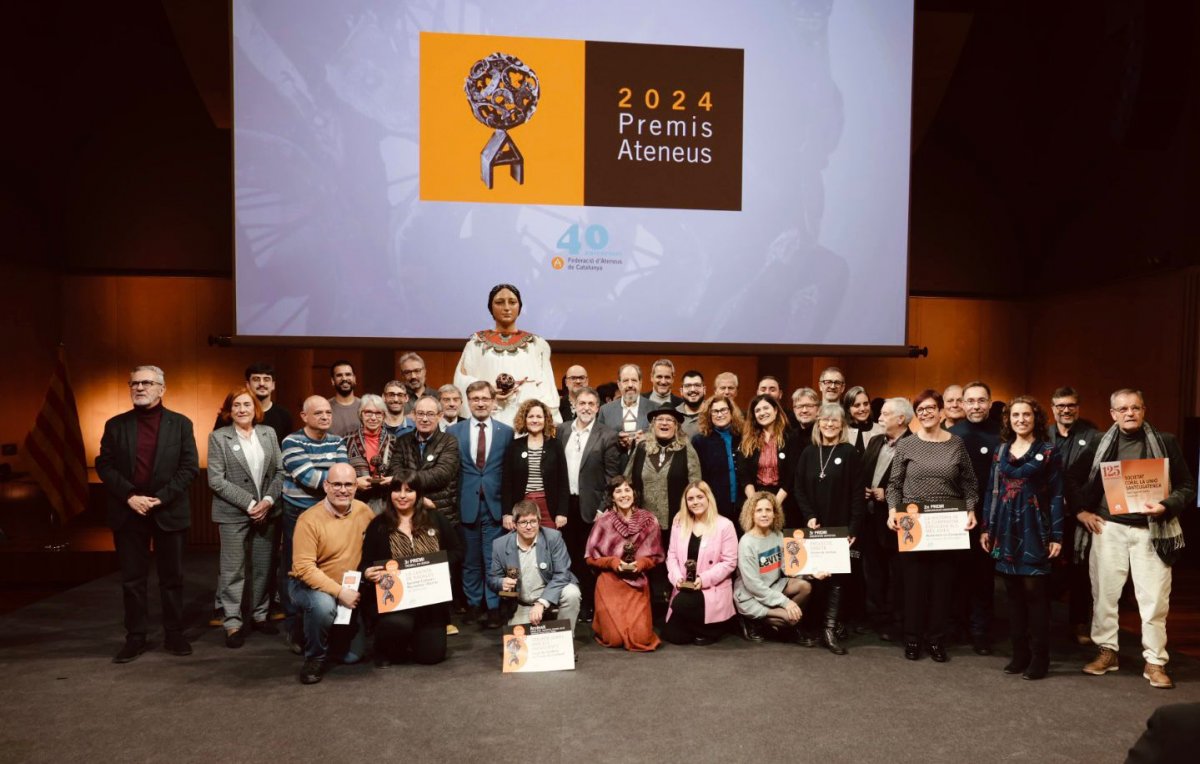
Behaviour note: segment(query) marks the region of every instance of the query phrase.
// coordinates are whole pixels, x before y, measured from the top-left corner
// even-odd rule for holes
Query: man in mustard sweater
[[[354,468],[341,462],[330,467],[324,484],[325,498],[301,514],[296,525],[289,585],[292,598],[303,618],[304,663],[298,678],[303,684],[314,684],[322,680],[330,653],[339,652],[343,663],[355,663],[362,658],[364,638],[361,622],[355,612],[348,626],[333,626],[338,606],[356,609],[360,595],[357,587],[344,587],[341,580],[345,571],[359,570],[363,535],[374,514],[366,504],[354,499],[356,480]],[[348,645],[336,650],[330,650],[331,635],[339,645]]]

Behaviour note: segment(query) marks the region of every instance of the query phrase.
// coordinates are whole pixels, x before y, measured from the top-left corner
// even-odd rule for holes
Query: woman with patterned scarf
[[[597,643],[607,647],[622,647],[631,651],[652,651],[662,643],[653,630],[649,580],[646,572],[660,565],[664,559],[658,519],[651,513],[637,507],[637,496],[630,480],[624,476],[616,476],[608,482],[608,510],[597,516],[587,543],[585,554],[587,564],[597,571],[595,591],[595,613],[592,625]]]

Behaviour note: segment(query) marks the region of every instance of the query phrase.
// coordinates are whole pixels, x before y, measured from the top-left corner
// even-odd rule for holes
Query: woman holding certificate
[[[810,529],[842,527],[848,529],[849,545],[853,545],[865,517],[865,505],[861,456],[849,440],[845,410],[838,403],[824,403],[818,411],[817,426],[813,432],[813,445],[801,454],[797,470],[795,496],[804,524]],[[825,610],[821,643],[836,655],[844,655],[847,651],[839,642],[839,615],[844,589],[849,584],[850,574],[832,575],[823,586],[825,597]]]
[[[718,514],[716,501],[707,483],[695,480],[686,487],[681,508],[673,521],[667,558],[668,580],[674,586],[662,637],[675,644],[709,645],[717,642],[734,613],[731,578],[737,566],[738,543],[733,523]]]
[[[439,663],[446,658],[446,626],[450,621],[450,601],[394,611],[379,616],[373,587],[390,575],[387,565],[389,561],[446,552],[451,567],[461,559],[462,551],[458,535],[441,512],[428,510],[421,494],[411,486],[417,474],[410,470],[402,470],[395,474],[390,487],[389,502],[380,515],[371,522],[364,535],[361,563],[364,578],[372,585],[360,600],[366,624],[374,627],[375,636],[374,649],[377,666],[384,667],[406,659],[423,664]]]
[[[566,525],[569,493],[566,459],[562,443],[556,436],[556,428],[550,409],[537,399],[525,401],[519,408],[513,424],[516,437],[506,451],[503,507],[509,511],[521,499],[531,500],[538,508],[541,527],[560,528]]]
[[[743,503],[740,520],[744,533],[738,544],[738,576],[734,585],[734,604],[741,618],[744,638],[753,642],[762,642],[768,630],[773,630],[781,637],[795,640],[806,647],[814,647],[816,642],[798,632],[803,606],[812,591],[812,585],[803,577],[784,577],[782,567],[784,513],[775,495],[769,492],[758,492]]]
[[[781,404],[771,395],[759,394],[750,401],[749,413],[738,454],[737,472],[743,495],[748,498],[758,491],[768,491],[775,493],[791,522],[792,502],[787,502],[789,491],[793,490],[794,470],[801,448],[795,448],[787,428],[788,424]]]
[[[978,487],[971,463],[962,439],[940,428],[940,415],[943,405],[942,398],[935,390],[925,390],[912,401],[919,426],[915,437],[901,438],[896,443],[887,492],[889,529],[898,530],[898,510],[910,503],[920,504],[948,500],[960,500],[966,505],[967,515],[966,531],[976,525],[975,509],[978,504]],[[961,552],[957,550],[904,552],[900,554],[903,574],[904,604],[905,658],[919,660],[923,634],[931,658],[938,663],[948,661],[944,640],[953,592],[956,558]]]
[[[981,543],[996,561],[995,569],[1003,578],[1008,596],[1013,657],[1003,670],[1009,674],[1022,673],[1025,680],[1043,679],[1048,672],[1049,658],[1048,650],[1050,605],[1047,582],[1052,561],[1061,551],[1063,516],[1063,477],[1060,458],[1055,448],[1041,436],[1047,431],[1047,416],[1033,397],[1019,396],[1008,403],[1001,431],[1001,444],[994,454],[989,483],[984,489]]]
[[[586,563],[598,573],[595,588],[595,612],[592,626],[596,641],[605,647],[622,647],[631,651],[652,651],[662,643],[654,632],[650,596],[650,584],[646,572],[661,563],[664,557],[658,519],[648,511],[637,507],[637,497],[630,479],[620,474],[609,480],[607,510],[597,516],[588,539],[585,554]]]

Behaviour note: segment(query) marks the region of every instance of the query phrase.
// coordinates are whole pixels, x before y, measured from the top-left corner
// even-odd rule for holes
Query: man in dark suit
[[[572,569],[581,586],[583,601],[580,618],[590,623],[594,608],[594,578],[584,559],[585,548],[597,513],[605,507],[608,480],[621,473],[621,453],[615,432],[595,420],[600,398],[592,387],[583,387],[575,393],[575,408],[576,418],[566,422],[559,430],[559,438],[563,442],[566,459],[569,491],[568,522],[562,531],[572,563]]]
[[[502,506],[505,452],[513,440],[513,429],[491,418],[496,396],[490,382],[480,380],[470,384],[466,391],[471,418],[453,425],[446,431],[458,441],[461,466],[458,482],[460,520],[465,534],[466,552],[463,569],[463,585],[468,605],[468,618],[480,615],[480,608],[487,608],[482,620],[486,628],[499,628],[502,624],[499,611],[499,598],[493,590],[484,588],[484,575],[490,567],[494,540],[505,530],[512,530],[512,519]]]
[[[386,473],[393,476],[403,470],[414,470],[416,474],[411,485],[432,503],[435,509],[445,516],[458,535],[461,543],[465,548],[465,536],[459,520],[458,507],[458,482],[461,462],[458,442],[453,436],[441,431],[438,426],[442,410],[439,400],[429,393],[418,398],[412,414],[416,430],[402,435],[397,441]],[[454,606],[466,608],[462,586],[462,564],[452,564]]]
[[[516,606],[509,620],[510,625],[529,623],[536,626],[547,619],[548,610],[554,618],[569,620],[573,634],[580,610],[581,594],[577,581],[571,570],[571,560],[561,534],[555,529],[539,527],[539,507],[533,502],[522,498],[513,509],[512,518],[516,532],[495,539],[487,579],[488,590],[516,592]],[[517,576],[508,575],[516,570]]]
[[[909,425],[915,415],[911,404],[906,398],[894,398],[884,401],[878,421],[884,429],[883,435],[871,438],[864,454],[863,476],[866,482],[865,495],[867,511],[867,521],[858,544],[861,550],[865,583],[867,619],[884,641],[894,641],[901,632],[901,609],[903,601],[896,533],[887,528],[888,507],[886,494],[896,442],[910,434]]]
[[[1079,394],[1071,387],[1059,387],[1051,395],[1052,412],[1056,423],[1050,427],[1049,441],[1059,451],[1066,487],[1085,483],[1095,451],[1101,439],[1101,434],[1091,423],[1079,418]],[[1091,645],[1090,631],[1092,611],[1091,585],[1088,570],[1088,549],[1085,545],[1080,561],[1076,561],[1074,552],[1077,524],[1072,492],[1064,489],[1063,549],[1051,574],[1054,587],[1059,592],[1066,590],[1068,599],[1068,613],[1073,639],[1081,646]]]
[[[602,405],[599,411],[598,422],[617,433],[618,442],[622,451],[622,469],[629,453],[636,444],[642,441],[649,426],[648,413],[656,407],[647,399],[641,395],[642,373],[636,364],[625,364],[620,367],[618,374],[619,398]]]
[[[122,580],[126,642],[112,661],[127,664],[146,650],[147,616],[147,581],[149,572],[151,541],[155,552],[165,635],[163,648],[175,655],[189,655],[193,650],[183,635],[183,581],[182,558],[187,529],[191,526],[188,487],[198,473],[198,455],[190,419],[162,407],[165,382],[162,370],[155,366],[138,366],[131,372],[128,384],[134,409],[107,420],[95,464],[98,475],[108,493],[108,523],[112,529]]]

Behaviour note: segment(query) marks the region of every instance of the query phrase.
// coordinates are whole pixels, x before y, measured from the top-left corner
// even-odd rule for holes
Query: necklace
[[[820,466],[819,479],[823,479],[826,475],[826,469],[833,457],[834,451],[837,449],[835,445],[831,450],[830,456],[827,460],[823,455],[823,445],[819,444],[819,458]]]

